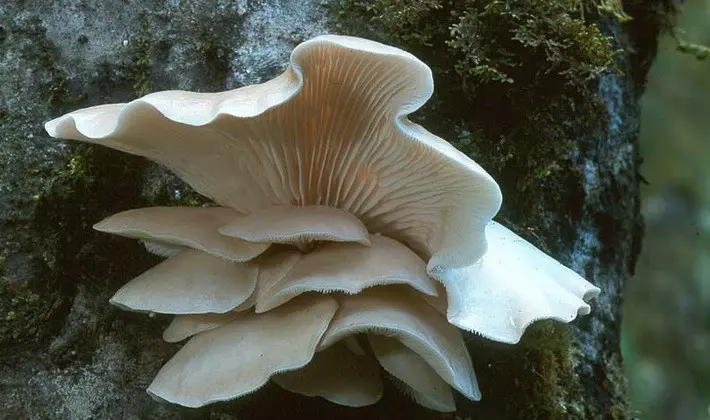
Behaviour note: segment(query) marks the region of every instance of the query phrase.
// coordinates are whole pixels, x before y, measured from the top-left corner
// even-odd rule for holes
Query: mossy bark
[[[330,1],[326,7],[316,0],[102,2],[99,6],[76,0],[54,2],[9,0],[0,5],[0,409],[7,418],[67,419],[90,418],[194,419],[211,418],[476,418],[566,419],[629,418],[619,348],[621,289],[634,267],[641,233],[638,211],[638,102],[658,30],[665,22],[666,3],[626,1],[624,7],[633,20],[625,23],[617,1],[580,2],[568,0],[526,1]],[[364,410],[349,410],[268,387],[242,400],[193,410],[155,403],[143,392],[160,366],[178,348],[159,339],[167,320],[118,311],[107,304],[108,297],[129,279],[156,262],[133,241],[93,233],[91,225],[110,213],[143,205],[199,204],[203,199],[166,172],[142,160],[105,149],[50,140],[42,130],[43,121],[77,107],[129,100],[150,91],[169,89],[212,91],[263,81],[279,73],[295,43],[324,32],[366,36],[398,45],[417,54],[434,69],[438,93],[416,117],[421,123],[470,154],[500,180],[506,198],[501,217],[518,232],[603,288],[592,314],[570,327],[546,321],[530,328],[519,346],[500,345],[472,336],[468,340],[484,396],[480,403],[459,400],[456,416],[424,411],[390,388],[382,402]]]

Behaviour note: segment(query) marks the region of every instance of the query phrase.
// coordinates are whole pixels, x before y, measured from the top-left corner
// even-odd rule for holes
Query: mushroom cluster
[[[455,410],[452,388],[473,401],[481,397],[461,328],[500,342],[516,343],[531,322],[545,317],[567,322],[591,310],[586,302],[600,290],[492,219],[502,203],[499,186],[480,166],[445,141],[406,119],[408,114],[422,106],[434,92],[431,70],[413,55],[393,47],[358,38],[328,35],[306,41],[292,50],[290,66],[281,75],[265,83],[219,93],[172,91],[153,93],[126,104],[112,104],[77,110],[45,124],[49,135],[98,144],[145,157],[166,167],[217,205],[208,207],[155,207],[129,210],[110,217],[94,226],[98,230],[143,241],[147,249],[167,259],[124,285],[110,302],[127,310],[176,315],[163,336],[169,343],[190,339],[161,369],[147,391],[156,398],[191,407],[236,398],[255,391],[270,380],[287,390],[353,407],[373,404],[381,397],[383,373],[421,405],[443,412]]]

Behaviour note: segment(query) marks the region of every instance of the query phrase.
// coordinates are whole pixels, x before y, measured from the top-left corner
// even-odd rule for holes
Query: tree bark
[[[109,102],[124,102],[151,91],[174,89],[216,91],[266,81],[282,71],[292,48],[299,42],[319,34],[339,31],[332,11],[315,0],[87,2],[82,0],[40,1],[9,0],[0,5],[0,367],[0,417],[11,419],[134,419],[373,418],[629,418],[619,345],[622,286],[633,270],[639,248],[638,101],[660,20],[643,27],[600,16],[596,22],[622,52],[616,56],[617,71],[606,71],[592,82],[603,104],[601,117],[553,118],[552,124],[566,127],[575,150],[538,183],[523,185],[502,181],[506,202],[502,214],[519,232],[600,287],[603,293],[593,302],[593,313],[568,328],[548,322],[534,326],[518,346],[503,346],[472,336],[467,339],[484,395],[482,402],[459,401],[456,415],[439,415],[420,408],[390,388],[381,403],[358,411],[283,392],[270,386],[238,401],[190,409],[154,402],[144,391],[160,367],[179,347],[160,340],[168,319],[126,313],[110,306],[107,299],[125,282],[156,262],[134,242],[92,232],[91,225],[111,213],[142,206],[189,204],[203,200],[170,174],[140,159],[103,149],[48,139],[42,122],[74,109]],[[651,10],[628,1],[634,20],[648,23]],[[515,169],[503,164],[492,172],[515,179]],[[488,152],[477,147],[476,159]]]

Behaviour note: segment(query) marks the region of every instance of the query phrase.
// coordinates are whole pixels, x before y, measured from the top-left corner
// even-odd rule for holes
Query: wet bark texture
[[[635,263],[640,239],[638,159],[638,97],[657,33],[646,34],[644,50],[618,56],[619,72],[607,72],[597,84],[608,115],[600,120],[558,121],[575,127],[577,152],[556,176],[568,179],[564,196],[576,217],[557,213],[560,203],[545,204],[546,197],[559,197],[540,187],[520,192],[536,199],[535,214],[524,214],[529,210],[504,208],[505,218],[536,228],[529,238],[599,286],[603,292],[594,303],[593,313],[569,329],[544,324],[521,347],[501,346],[470,336],[469,343],[485,398],[479,404],[459,399],[456,416],[431,413],[416,406],[389,387],[382,402],[370,408],[353,410],[290,394],[270,386],[239,401],[192,410],[154,402],[144,391],[158,369],[180,347],[160,340],[168,319],[128,313],[109,306],[108,299],[123,283],[157,262],[135,242],[92,232],[91,225],[109,214],[139,206],[193,204],[201,200],[176,178],[145,161],[113,151],[48,139],[42,122],[74,109],[109,102],[124,102],[151,91],[174,89],[216,91],[264,81],[278,74],[288,61],[289,52],[298,42],[331,30],[328,12],[316,0],[230,1],[185,1],[163,0],[98,2],[78,0],[43,1],[8,0],[0,3],[0,419],[179,419],[340,418],[506,418],[509,403],[537,412],[539,394],[549,391],[544,404],[554,403],[560,418],[628,418],[619,347],[622,288]],[[621,49],[628,50],[634,40],[628,29],[610,19],[603,29]],[[511,359],[520,368],[508,376],[495,373]],[[554,349],[550,360],[537,348]],[[529,385],[535,392],[517,393]]]

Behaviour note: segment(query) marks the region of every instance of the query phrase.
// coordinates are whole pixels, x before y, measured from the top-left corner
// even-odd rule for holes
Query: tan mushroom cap
[[[492,340],[513,344],[518,342],[526,328],[534,321],[542,319],[552,319],[568,323],[580,315],[589,314],[590,308],[586,301],[596,296],[600,290],[570,269],[561,264],[500,224],[491,221],[487,229],[489,245],[487,253],[474,265],[460,269],[441,270],[434,275],[446,286],[448,305],[447,316],[450,322],[460,328],[478,333]]]
[[[264,312],[276,307],[305,292],[316,291],[325,293],[340,292],[351,294],[358,293],[367,288],[380,285],[397,284],[407,285],[422,293],[429,295],[436,295],[436,282],[427,275],[425,263],[417,255],[402,244],[392,239],[379,235],[370,236],[371,246],[366,247],[356,243],[323,243],[308,254],[300,255],[295,265],[291,258],[273,258],[272,262],[280,266],[284,264],[291,266],[289,270],[281,270],[282,278],[276,275],[260,276],[257,288],[256,312]]]
[[[453,412],[456,408],[451,388],[421,356],[394,338],[373,334],[368,334],[368,340],[375,356],[380,365],[389,373],[409,388],[406,392],[419,404],[436,411],[445,412]]]
[[[148,393],[159,399],[189,407],[199,407],[213,402],[229,400],[250,393],[263,386],[272,375],[300,368],[309,363],[322,336],[337,308],[336,300],[326,295],[311,294],[304,296],[265,314],[243,312],[232,322],[194,336],[165,364],[149,387]]]
[[[160,244],[167,244],[166,250],[178,246],[188,247],[220,257],[239,262],[248,261],[262,253],[268,248],[270,244],[253,243],[221,235],[218,230],[220,226],[224,225],[235,219],[243,216],[231,209],[222,207],[150,207],[125,211],[111,216],[96,224],[94,228],[100,231]]]
[[[113,304],[129,310],[174,314],[224,313],[233,310],[246,301],[252,294],[256,286],[258,269],[255,265],[248,263],[238,263],[190,249],[185,250],[147,271],[124,285],[109,301]]]
[[[354,216],[342,210],[326,206],[276,206],[253,213],[242,218],[236,219],[227,225],[220,227],[219,232],[225,235],[252,242],[286,244],[295,245],[302,249],[306,243],[314,241],[354,242],[364,245],[370,245],[369,234],[362,222]]]
[[[356,295],[344,295],[339,298],[340,307],[319,345],[319,349],[327,348],[349,335],[364,332],[396,337],[403,344],[423,358],[436,372],[439,376],[469,399],[480,400],[480,394],[468,351],[459,330],[447,323],[445,318],[432,307],[407,289],[395,286],[368,289]]]
[[[371,355],[359,356],[351,353],[343,344],[339,343],[329,348],[316,353],[309,364],[300,369],[276,375],[271,378],[276,384],[289,391],[312,397],[318,396],[337,404],[352,407],[361,407],[374,404],[382,397],[383,391],[380,370]]]
[[[244,316],[238,312],[228,312],[230,313],[219,314],[215,313],[179,315],[175,316],[171,323],[163,332],[163,339],[167,342],[173,343],[181,341],[199,333],[211,330],[236,320]]]
[[[484,226],[500,208],[501,194],[497,184],[480,166],[446,142],[405,117],[422,106],[434,92],[431,70],[414,56],[396,48],[358,38],[328,35],[304,42],[293,50],[290,67],[280,76],[263,84],[215,94],[175,91],[154,93],[126,104],[107,105],[76,111],[46,123],[45,127],[49,135],[89,142],[143,156],[166,166],[202,194],[229,208],[248,214],[280,205],[323,205],[338,208],[358,217],[372,233],[383,233],[406,244],[427,260],[431,272],[437,267],[462,267],[474,263],[485,251]]]

